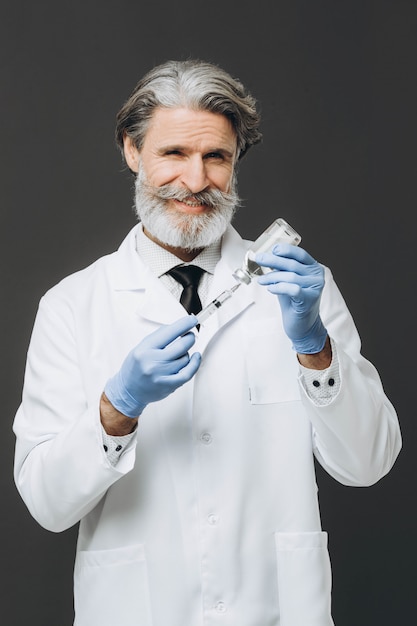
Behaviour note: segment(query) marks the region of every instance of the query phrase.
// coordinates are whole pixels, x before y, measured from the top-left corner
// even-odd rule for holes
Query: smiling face
[[[166,109],[160,108],[155,111],[140,152],[127,135],[124,141],[125,160],[132,171],[139,172],[136,187],[137,209],[144,225],[146,234],[168,249],[176,248],[175,255],[180,256],[177,249],[190,251],[193,245],[200,248],[212,242],[214,234],[208,235],[209,243],[204,235],[211,221],[226,210],[225,223],[217,228],[217,239],[221,236],[230,221],[238,199],[234,190],[234,170],[237,157],[237,144],[236,135],[231,123],[225,116],[205,111],[196,111],[184,108]],[[169,226],[162,235],[144,219],[151,199],[158,199],[158,220],[168,220]],[[180,237],[170,237],[169,231],[174,229],[184,232],[197,229],[201,237],[185,243]]]

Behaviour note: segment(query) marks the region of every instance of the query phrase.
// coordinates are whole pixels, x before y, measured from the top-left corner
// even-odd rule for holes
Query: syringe
[[[224,304],[224,302],[231,298],[233,294],[242,283],[247,285],[251,282],[253,277],[259,276],[269,270],[256,263],[255,258],[257,253],[264,252],[272,249],[275,244],[279,242],[285,242],[296,246],[300,243],[301,237],[284,219],[278,218],[252,243],[251,247],[246,253],[242,266],[233,272],[233,276],[238,282],[234,286],[227,290],[223,291],[220,295],[204,308],[196,316],[199,324],[203,323]]]
[[[199,312],[196,316],[199,324],[202,324],[224,304],[224,302],[231,298],[234,292],[240,287],[242,283],[237,283],[232,287],[224,291],[216,298]]]

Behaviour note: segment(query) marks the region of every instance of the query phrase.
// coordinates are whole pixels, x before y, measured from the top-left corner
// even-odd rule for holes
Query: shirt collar
[[[174,267],[180,265],[189,265],[150,239],[144,234],[142,225],[140,224],[137,230],[136,241],[136,249],[138,254],[142,260],[158,278]],[[221,242],[220,240],[204,248],[193,260],[192,264],[202,268],[208,273],[213,274],[221,255]]]

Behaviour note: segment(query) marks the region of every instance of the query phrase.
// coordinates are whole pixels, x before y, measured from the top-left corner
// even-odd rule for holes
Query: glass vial
[[[301,242],[301,237],[283,218],[278,218],[258,237],[246,254],[242,266],[233,273],[235,279],[245,284],[249,284],[254,276],[258,276],[269,271],[268,268],[261,267],[254,261],[256,254],[271,251],[275,244],[282,242],[288,243],[293,245],[297,245]]]

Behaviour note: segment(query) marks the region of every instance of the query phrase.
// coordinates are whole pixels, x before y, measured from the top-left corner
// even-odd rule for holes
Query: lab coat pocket
[[[295,401],[300,399],[298,383],[298,363],[290,342],[280,326],[280,320],[276,317],[249,321],[245,328],[245,338],[246,368],[248,379],[250,400],[251,404],[266,404]]]
[[[285,533],[276,532],[275,539],[277,558],[278,582],[278,591],[281,617],[279,626],[334,626],[331,614],[331,576],[330,561],[327,548],[327,532],[315,531],[317,532]]]
[[[143,545],[135,545],[117,549],[94,551],[82,551],[77,554],[74,576],[75,608],[75,619],[74,626],[91,626],[95,624],[102,626],[114,626],[118,623],[122,626],[152,626],[152,622],[146,564],[145,553]]]

